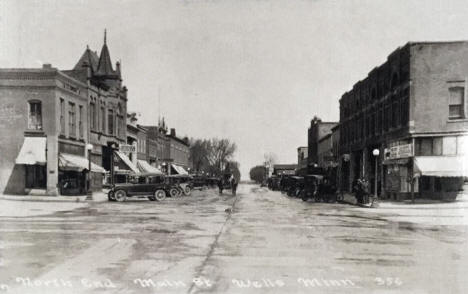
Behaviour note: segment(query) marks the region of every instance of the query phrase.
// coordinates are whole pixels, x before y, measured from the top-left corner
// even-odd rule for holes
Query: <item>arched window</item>
[[[28,129],[33,130],[42,130],[43,126],[42,125],[42,106],[41,101],[35,100],[32,100],[28,101]]]

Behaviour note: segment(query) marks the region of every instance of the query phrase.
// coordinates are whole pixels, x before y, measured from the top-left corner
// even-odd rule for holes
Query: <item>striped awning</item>
[[[416,176],[424,176],[447,177],[468,177],[468,156],[415,156],[414,159],[414,170]]]
[[[128,168],[130,170],[137,174],[141,172],[140,171],[136,165],[132,163],[132,162],[128,157],[128,156],[121,152],[117,151],[115,151],[115,152],[119,158],[123,161]]]
[[[63,153],[59,153],[59,169],[64,170],[78,171],[80,172],[84,170],[88,170],[89,168],[89,160],[86,158],[82,156],[75,155]],[[91,172],[106,173],[105,169],[98,165],[91,162]]]
[[[145,160],[138,160],[137,163],[137,165],[141,172],[159,174],[163,174],[159,169],[151,165]]]
[[[16,164],[33,165],[46,165],[46,137],[25,137],[23,144],[18,155],[16,159]]]
[[[188,175],[188,172],[181,166],[175,164],[171,164],[172,167],[175,172],[180,175]]]

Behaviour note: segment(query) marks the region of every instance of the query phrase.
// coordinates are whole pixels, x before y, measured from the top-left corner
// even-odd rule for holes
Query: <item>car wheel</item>
[[[115,200],[119,202],[124,202],[126,200],[126,196],[127,196],[125,191],[123,190],[117,190],[114,195]]]
[[[166,192],[164,190],[158,189],[160,190],[156,190],[154,194],[154,199],[158,201],[161,201],[165,199],[166,197]]]
[[[171,188],[169,192],[171,196],[171,197],[175,198],[180,196],[180,192],[177,188],[173,187],[175,188]]]
[[[193,190],[188,186],[187,185],[184,189],[184,194],[188,196],[191,194],[191,190]]]
[[[114,195],[114,193],[110,191],[109,193],[108,191],[108,200],[111,201],[116,201]]]

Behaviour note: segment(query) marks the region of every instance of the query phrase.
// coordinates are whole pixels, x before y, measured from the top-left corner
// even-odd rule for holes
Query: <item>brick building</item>
[[[399,198],[406,197],[413,192],[424,197],[443,198],[453,197],[462,188],[463,176],[467,176],[466,151],[466,138],[468,127],[466,95],[466,86],[468,74],[468,41],[456,42],[421,42],[409,43],[390,54],[386,62],[370,72],[367,77],[355,84],[351,90],[343,95],[340,100],[340,152],[343,189],[350,191],[352,181],[362,176],[369,179],[373,190],[377,181],[377,191],[382,197]],[[373,150],[380,151],[378,156],[373,155]]]
[[[325,136],[331,133],[332,128],[339,124],[336,122],[322,122],[320,118],[315,117],[311,120],[311,124],[308,130],[308,165],[318,164],[318,144],[321,139]]]
[[[308,148],[309,147],[303,146],[297,148],[298,160],[298,168],[300,169],[307,168],[308,158]]]
[[[167,148],[168,152],[168,158],[171,163],[171,169],[170,173],[173,174],[175,173],[180,174],[187,174],[189,169],[191,168],[189,164],[190,151],[190,147],[188,137],[180,138],[176,136],[176,130],[172,127],[169,134],[167,134],[168,142]]]
[[[32,192],[51,195],[64,194],[80,194],[86,190],[86,176],[88,165],[88,151],[86,147],[92,145],[91,154],[92,166],[90,189],[100,189],[102,185],[103,173],[110,168],[111,146],[126,142],[126,128],[125,123],[127,99],[127,90],[122,84],[119,62],[113,70],[105,36],[100,56],[87,48],[73,70],[59,70],[49,65],[45,65],[40,69],[0,69],[0,98],[2,102],[0,117],[0,135],[9,140],[2,140],[0,144],[1,159],[0,166],[0,187],[4,193],[28,194]]]

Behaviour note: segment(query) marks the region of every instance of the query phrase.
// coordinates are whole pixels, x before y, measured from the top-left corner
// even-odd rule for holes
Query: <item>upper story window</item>
[[[83,120],[83,106],[81,105],[79,105],[79,126],[78,124],[79,132],[79,137],[80,139],[84,138]]]
[[[90,113],[89,111],[90,119],[90,129],[92,130],[96,130],[96,106],[94,102],[91,102],[90,105]]]
[[[101,132],[104,133],[105,131],[105,109],[102,105],[100,110],[101,114],[100,112],[101,124]]]
[[[453,87],[449,88],[449,119],[455,119],[464,118],[464,87]]]
[[[42,125],[42,105],[40,101],[30,101],[28,104],[29,109],[28,112],[28,129],[33,130],[42,130],[43,126]]]
[[[65,102],[63,98],[60,98],[60,134],[65,135]]]
[[[76,137],[76,113],[75,104],[70,102],[69,103],[69,118],[68,122],[69,126],[69,136],[72,137]]]
[[[113,110],[109,109],[108,112],[108,134],[110,135],[114,135],[114,117]]]

